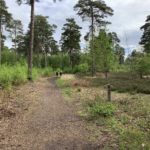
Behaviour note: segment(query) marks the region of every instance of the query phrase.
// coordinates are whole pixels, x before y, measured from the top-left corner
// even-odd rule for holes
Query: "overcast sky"
[[[107,18],[113,23],[108,27],[110,31],[112,31],[116,32],[121,40],[121,44],[127,49],[128,48],[133,49],[138,46],[139,41],[142,33],[140,30],[140,28],[144,23],[147,15],[150,15],[150,0],[143,0],[145,1],[139,0],[105,0],[108,6],[112,7],[114,11],[114,15],[115,16]],[[61,31],[62,27],[65,22],[66,18],[70,17],[74,17],[79,25],[83,28],[81,32],[82,32],[82,37],[81,44],[83,48],[85,45],[85,41],[84,43],[83,37],[86,33],[88,30],[88,23],[82,21],[76,14],[76,12],[74,12],[73,7],[77,2],[79,0],[63,0],[63,2],[52,3],[52,0],[41,0],[41,2],[40,3],[36,3],[35,12],[37,14],[41,14],[45,16],[49,16],[49,21],[51,24],[55,24],[58,26],[57,30],[55,34],[55,38],[58,42],[60,39]],[[19,19],[23,22],[24,28],[25,32],[26,31],[30,20],[30,7],[27,5],[18,6],[15,2],[17,0],[6,0],[6,3],[9,8],[9,12],[13,13],[12,14],[15,19]],[[6,44],[10,47],[10,41],[7,40]]]

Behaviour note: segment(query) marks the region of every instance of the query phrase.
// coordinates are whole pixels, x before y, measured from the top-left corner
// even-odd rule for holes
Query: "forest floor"
[[[125,77],[115,78],[110,77],[110,82],[114,83],[114,88],[119,89],[119,92],[115,91],[112,92],[112,102],[107,102],[107,91],[104,86],[106,83],[103,77],[98,76],[98,78],[86,77],[70,75],[64,75],[60,78],[51,77],[49,78],[42,78],[37,81],[13,88],[10,92],[0,90],[0,150],[124,150],[128,149],[135,150],[150,150],[150,94],[144,94],[131,90],[136,88],[131,88],[132,82],[128,81]],[[149,86],[146,79],[141,81],[135,81],[136,85],[141,85],[144,92],[149,93]],[[120,88],[123,84],[126,89],[121,89],[125,93],[120,93]],[[146,86],[143,85],[144,81]],[[133,92],[126,92],[131,91]]]
[[[6,93],[1,91],[0,96],[1,100],[0,101],[0,150],[65,150],[88,150],[92,150],[100,149],[101,146],[103,146],[103,142],[108,139],[108,135],[95,134],[99,136],[95,138],[93,137],[96,135],[91,132],[90,126],[86,124],[84,120],[76,114],[76,107],[74,104],[66,102],[62,96],[61,92],[57,87],[55,83],[56,78],[52,77],[53,78],[43,78],[37,81],[32,83],[28,83],[20,87],[16,87],[8,93],[8,90]],[[92,130],[94,127],[92,125]]]

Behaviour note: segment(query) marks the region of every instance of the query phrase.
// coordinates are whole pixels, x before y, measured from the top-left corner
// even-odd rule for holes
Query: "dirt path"
[[[0,143],[0,149],[5,150],[64,150],[94,150],[99,149],[98,146],[89,139],[91,133],[88,133],[87,131],[85,122],[80,119],[82,118],[77,117],[75,113],[74,106],[65,102],[61,94],[60,90],[56,87],[54,78],[46,79],[47,78],[39,80],[40,81],[27,85],[22,88],[22,94],[26,100],[30,102],[30,106],[29,107],[24,114],[17,118],[12,121],[11,126],[7,127],[6,131],[7,133],[7,138],[3,139]]]

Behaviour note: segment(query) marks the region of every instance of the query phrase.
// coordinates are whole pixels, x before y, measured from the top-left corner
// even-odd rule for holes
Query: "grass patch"
[[[12,66],[4,65],[0,66],[0,85],[1,87],[6,89],[10,89],[12,85],[19,85],[24,83],[28,81],[27,78],[27,65],[23,65],[17,64],[16,66]],[[33,80],[35,80],[40,76],[50,76],[48,75],[52,74],[52,69],[50,68],[41,69],[33,68],[32,73]]]
[[[26,66],[22,66],[18,64],[19,65],[14,66],[10,66],[2,65],[0,68],[1,72],[0,70],[0,86],[2,86],[4,88],[8,88],[12,86],[13,85],[18,85],[22,83],[25,83],[27,80],[27,68]]]

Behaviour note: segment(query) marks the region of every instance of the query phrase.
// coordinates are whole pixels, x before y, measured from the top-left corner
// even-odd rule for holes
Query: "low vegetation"
[[[87,108],[88,113],[90,114],[92,118],[94,118],[98,116],[106,117],[113,116],[116,110],[115,104],[114,106],[112,103],[108,102],[102,101],[98,99],[98,100],[93,101],[95,102],[89,102]]]
[[[95,131],[99,132],[105,132],[105,134],[112,135],[112,140],[108,141],[109,143],[106,149],[114,148],[122,150],[130,149],[141,150],[141,149],[148,150],[150,149],[150,110],[149,111],[150,104],[149,100],[150,96],[146,94],[132,94],[134,93],[129,94],[127,90],[122,93],[118,93],[116,90],[112,94],[112,102],[107,102],[106,97],[107,97],[106,92],[103,85],[106,83],[100,83],[105,80],[99,77],[95,79],[87,77],[88,79],[75,78],[71,81],[65,78],[58,79],[57,83],[59,83],[59,87],[63,90],[68,89],[72,90],[72,94],[70,96],[71,101],[70,102],[77,103],[77,110],[78,110],[77,114],[81,117],[87,121],[87,125],[90,124],[96,125]],[[127,76],[123,79],[124,83],[129,82]],[[112,78],[115,79],[114,74],[113,73]],[[116,74],[116,79],[120,81]]]
[[[124,73],[111,73],[108,79],[106,80],[105,78],[99,77],[92,79],[91,80],[91,86],[102,86],[104,87],[107,83],[108,85],[108,83],[112,85],[112,89],[113,91],[122,92],[128,92],[132,94],[137,93],[139,93],[150,94],[150,78],[146,78],[140,79],[139,77],[132,73],[126,73],[122,72]]]
[[[25,65],[16,64],[15,66],[3,65],[2,65],[0,69],[1,69],[0,74],[0,86],[3,88],[9,88],[13,85],[17,85],[22,84],[26,82],[27,82],[27,66]],[[52,74],[52,70],[51,68],[47,68],[43,69],[34,68],[33,71],[33,80],[37,79],[40,76],[50,76],[48,75]]]

